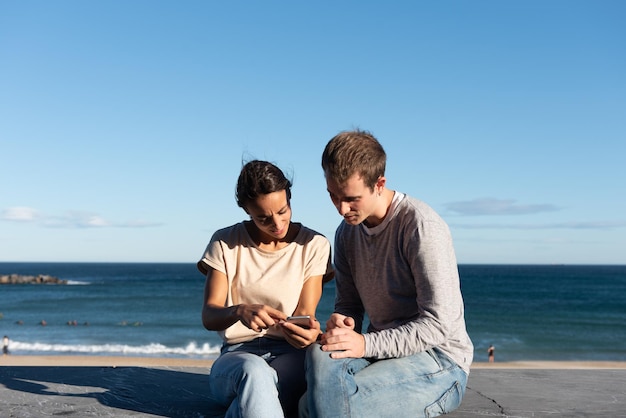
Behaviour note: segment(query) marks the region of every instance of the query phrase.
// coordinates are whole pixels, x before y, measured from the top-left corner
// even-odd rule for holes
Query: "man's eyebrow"
[[[355,200],[361,198],[361,195],[349,196],[351,195],[338,196],[329,190],[327,190],[329,194],[330,194],[341,199],[342,200]]]

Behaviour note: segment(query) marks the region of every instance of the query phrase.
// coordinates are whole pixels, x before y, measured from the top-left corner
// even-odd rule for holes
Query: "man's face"
[[[364,221],[373,214],[376,208],[377,201],[375,192],[365,185],[363,178],[359,174],[355,174],[345,182],[342,186],[331,179],[326,178],[327,187],[331,200],[337,209],[340,215],[344,218],[345,222],[351,225],[357,225]]]

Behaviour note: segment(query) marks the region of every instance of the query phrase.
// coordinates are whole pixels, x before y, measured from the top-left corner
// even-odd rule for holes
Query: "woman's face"
[[[261,233],[261,238],[276,239],[284,239],[288,231],[292,214],[285,189],[260,196],[252,202],[247,205],[246,211],[250,216],[255,225]]]

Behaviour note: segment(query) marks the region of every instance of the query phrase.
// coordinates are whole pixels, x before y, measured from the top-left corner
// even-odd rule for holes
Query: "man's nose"
[[[340,214],[340,215],[344,216],[346,214],[350,212],[350,206],[348,202],[339,202],[337,208]]]

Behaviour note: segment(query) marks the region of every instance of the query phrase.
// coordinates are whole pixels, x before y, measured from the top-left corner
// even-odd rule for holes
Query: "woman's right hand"
[[[246,326],[256,332],[260,332],[274,325],[280,321],[286,319],[286,315],[281,311],[267,305],[257,304],[242,304],[237,306],[236,314],[241,322]]]

